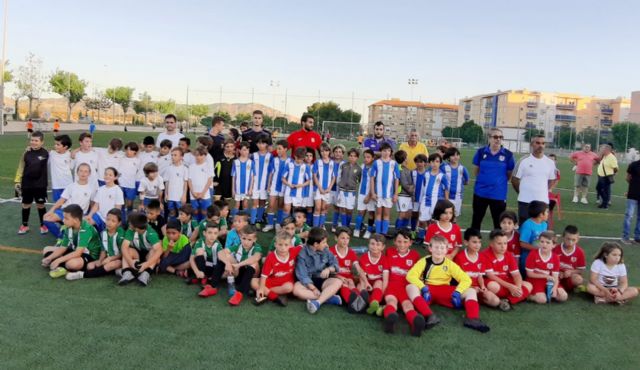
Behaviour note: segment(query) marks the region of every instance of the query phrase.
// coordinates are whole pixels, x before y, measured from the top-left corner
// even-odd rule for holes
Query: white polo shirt
[[[519,161],[516,166],[513,177],[520,179],[520,184],[518,198],[519,202],[529,203],[533,201],[541,201],[549,204],[548,194],[549,190],[548,185],[548,181],[556,179],[556,167],[554,162],[544,154],[540,159],[530,154]]]

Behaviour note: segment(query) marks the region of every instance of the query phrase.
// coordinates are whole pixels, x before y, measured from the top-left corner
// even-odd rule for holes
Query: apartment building
[[[373,124],[378,121],[382,121],[385,125],[387,135],[400,140],[404,140],[408,132],[413,129],[417,130],[422,138],[431,137],[437,137],[441,136],[441,130],[445,127],[451,126],[455,127],[458,123],[458,106],[449,104],[438,104],[426,103],[415,101],[404,101],[397,99],[392,99],[388,100],[382,100],[372,104],[369,107],[369,122],[367,126],[367,133],[373,132]]]

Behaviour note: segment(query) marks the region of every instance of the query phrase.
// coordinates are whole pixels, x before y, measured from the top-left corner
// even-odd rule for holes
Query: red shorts
[[[277,278],[267,277],[265,284],[266,287],[270,289],[274,287],[278,287],[288,283],[294,284],[294,280],[291,278]]]
[[[446,285],[428,285],[431,295],[431,299],[432,303],[451,308],[453,308],[453,305],[451,301],[451,297],[453,293],[456,289],[456,286]]]
[[[572,280],[570,276],[569,278],[566,278],[560,279],[559,283],[559,287],[563,288],[564,290],[569,292],[574,290],[575,289],[575,285],[574,285]]]
[[[389,282],[386,290],[384,293],[385,298],[387,295],[394,296],[398,301],[398,305],[405,301],[409,300],[406,290],[407,283],[401,282]]]
[[[522,296],[518,297],[515,297],[511,295],[510,291],[506,288],[500,285],[500,289],[496,294],[497,297],[502,299],[507,298],[511,304],[514,304],[523,301],[528,297],[530,293],[526,287],[525,286],[521,286],[522,292],[523,292]]]
[[[545,279],[528,279],[527,281],[531,283],[532,285],[532,289],[531,294],[535,294],[540,293],[546,294],[546,288],[547,280]]]

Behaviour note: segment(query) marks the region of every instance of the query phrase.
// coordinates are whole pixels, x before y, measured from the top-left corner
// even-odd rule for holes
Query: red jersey
[[[458,247],[462,245],[462,234],[459,225],[455,224],[451,224],[450,228],[446,230],[440,227],[439,222],[435,222],[428,227],[425,237],[425,241],[429,243],[434,235],[441,235],[447,240],[448,244],[448,252],[446,253],[451,253],[455,247]]]
[[[482,276],[484,277],[488,264],[487,264],[484,256],[480,253],[476,256],[475,260],[471,260],[468,254],[466,249],[454,256],[454,262],[460,266],[469,276],[472,280],[472,286],[477,287],[479,286],[478,281],[478,277]]]
[[[381,280],[383,276],[383,272],[388,270],[388,266],[386,258],[383,253],[376,261],[371,257],[369,251],[360,257],[359,264],[365,273],[366,277],[370,284],[373,284],[374,281]]]
[[[291,152],[292,159],[294,158],[295,150],[300,147],[310,148],[313,149],[314,160],[316,159],[315,154],[318,150],[322,142],[321,136],[317,132],[301,129],[290,134],[287,139],[288,145]]]
[[[572,253],[566,254],[565,250],[562,248],[562,244],[555,246],[553,252],[558,256],[560,263],[560,271],[571,270],[582,270],[586,269],[586,260],[584,251],[580,246],[576,245]]]
[[[507,250],[512,253],[518,259],[519,259],[521,252],[520,239],[520,235],[517,231],[513,231],[512,237],[507,241]]]
[[[486,262],[486,273],[491,272],[504,281],[513,284],[514,281],[512,273],[519,272],[518,263],[514,255],[507,250],[500,260],[490,247],[481,253],[483,255]]]
[[[303,246],[297,246],[289,249],[289,257],[285,260],[281,260],[277,255],[275,251],[269,252],[262,268],[261,276],[264,277],[276,279],[280,281],[289,281],[293,282],[294,278],[295,265],[295,261]]]
[[[405,255],[400,255],[395,247],[393,247],[386,250],[386,260],[389,273],[389,282],[403,283],[406,284],[406,276],[408,272],[420,258],[419,252],[410,249]]]
[[[347,253],[341,257],[337,250],[337,246],[334,246],[329,249],[331,253],[335,256],[338,262],[339,266],[338,276],[349,279],[353,280],[354,278],[352,270],[355,264],[359,263],[358,262],[356,253],[350,248],[348,248]]]
[[[542,257],[540,253],[540,249],[530,251],[530,252],[527,258],[525,267],[528,272],[533,272],[542,274],[547,275],[551,275],[554,273],[559,273],[560,269],[560,261],[557,255],[552,252],[550,254],[546,259]],[[534,278],[529,280],[542,280],[540,279]]]

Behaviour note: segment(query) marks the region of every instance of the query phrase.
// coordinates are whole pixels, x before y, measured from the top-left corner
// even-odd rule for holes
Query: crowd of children
[[[547,230],[548,205],[531,201],[528,220],[518,227],[517,215],[508,210],[500,216],[500,229],[491,231],[487,248],[482,250],[482,235],[475,229],[462,230],[455,220],[461,211],[463,189],[469,180],[468,172],[460,163],[460,152],[454,147],[442,153],[415,156],[416,170],[406,169],[407,153],[382,143],[378,159],[370,149],[363,152],[363,164],[359,164],[360,150],[322,144],[317,156],[305,148],[297,148],[289,158],[287,141],[279,141],[270,149],[267,138],[257,137],[257,152],[249,153],[250,143],[224,142],[224,158],[216,162],[209,153],[211,138],[199,137],[198,146],[191,151],[189,139],[182,139],[178,148],[165,139],[156,151],[154,139],[148,136],[141,144],[112,139],[107,149],[93,148],[91,134],[80,134],[80,148],[72,151],[68,135],[57,135],[52,152],[43,151],[44,135],[34,131],[18,177],[23,190],[22,234],[28,232],[29,207],[35,200],[40,216],[42,233],[51,232],[59,239],[55,246],[44,247],[42,265],[50,269],[50,277],[72,280],[117,274],[121,286],[136,280],[146,287],[156,273],[174,274],[199,287],[199,297],[215,296],[226,282],[230,305],[236,306],[251,296],[256,305],[271,301],[286,307],[290,294],[305,301],[308,312],[315,313],[325,304],[345,305],[350,313],[367,313],[383,317],[384,330],[393,333],[401,310],[414,336],[440,322],[430,307],[434,304],[465,311],[464,326],[486,333],[490,329],[480,318],[479,303],[505,311],[526,299],[537,303],[564,302],[575,289],[590,292],[597,303],[623,303],[638,295],[638,289],[628,286],[621,246],[605,242],[592,265],[590,276],[585,279],[586,257],[579,245],[579,230],[567,225],[557,246],[554,232]],[[47,213],[44,209],[47,188],[45,163],[49,163],[54,204]],[[369,247],[359,255],[351,248],[351,237],[360,237],[363,228]],[[277,230],[269,249],[257,244],[260,223],[264,232]],[[390,235],[390,215],[394,204],[398,213],[394,233]],[[329,248],[326,228],[335,233],[336,245]],[[412,246],[414,240],[428,250],[424,258]],[[334,211],[330,227],[326,227],[330,209]],[[386,248],[386,240],[392,239],[393,247]],[[350,227],[355,210],[355,229]]]

